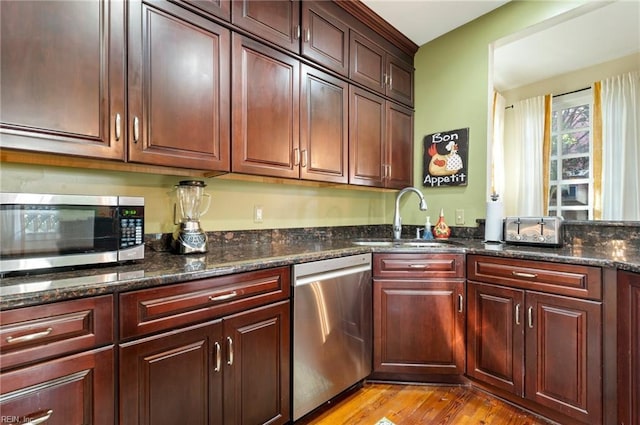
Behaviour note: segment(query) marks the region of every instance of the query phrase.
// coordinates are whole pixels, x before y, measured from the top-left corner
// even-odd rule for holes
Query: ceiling
[[[525,85],[551,77],[640,52],[640,0],[601,1],[587,0],[585,4],[547,22],[528,28],[525,36],[519,35],[495,42],[494,59],[494,86],[500,91]],[[420,46],[505,4],[508,0],[360,0],[415,43]]]
[[[510,0],[360,0],[366,5],[416,44],[420,46],[495,9],[508,2]]]

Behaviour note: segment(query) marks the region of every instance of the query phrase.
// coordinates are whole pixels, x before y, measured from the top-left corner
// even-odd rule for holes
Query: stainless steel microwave
[[[33,270],[138,260],[144,258],[144,197],[14,193],[0,193],[0,274]]]

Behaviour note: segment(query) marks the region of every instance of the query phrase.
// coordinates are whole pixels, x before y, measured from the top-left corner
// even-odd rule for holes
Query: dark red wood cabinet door
[[[384,187],[384,171],[386,150],[385,105],[385,100],[381,97],[367,91],[350,85],[350,90],[349,163],[349,183],[359,185]]]
[[[129,5],[129,160],[133,162],[207,170],[229,171],[230,122],[229,95],[230,31],[216,24],[189,12],[172,3],[158,2],[151,5],[134,0]]]
[[[465,354],[464,341],[465,318],[464,305],[464,281],[460,279],[450,281],[442,280],[421,281],[417,280],[382,280],[374,279],[374,372],[420,375],[440,374],[459,375],[464,373]]]
[[[408,186],[413,186],[413,111],[400,105],[387,101],[385,104],[387,124],[387,138],[385,168],[385,187],[392,188],[401,189]]]
[[[108,347],[61,358],[0,374],[0,410],[3,423],[45,423],[49,425],[88,424],[103,425],[113,425],[115,408],[114,369],[113,345]]]
[[[414,102],[414,69],[412,65],[393,55],[388,54],[386,67],[388,75],[386,94],[390,97],[397,101],[407,105],[413,108]]]
[[[467,335],[467,373],[470,377],[521,396],[524,391],[524,332],[525,328],[524,313],[524,291],[522,290],[472,282],[468,282],[467,287],[468,304]]]
[[[344,76],[348,76],[349,64],[349,27],[348,23],[351,18],[346,12],[332,2],[322,1],[303,1],[302,6],[302,35],[301,54],[319,64]]]
[[[125,97],[125,49],[124,2],[96,1],[5,1],[0,2],[0,145],[1,147],[102,158],[124,159],[126,134]]]
[[[171,332],[119,345],[120,373],[119,393],[120,397],[120,424],[159,425],[191,424],[195,425],[222,424],[222,326],[219,321]]]
[[[325,181],[339,183],[348,183],[348,102],[349,98],[348,83],[320,71],[307,65],[302,65],[301,71],[300,134],[301,166],[300,171],[302,179]]]
[[[384,95],[386,86],[386,51],[381,47],[365,36],[357,32],[352,30],[350,37],[350,64],[349,75],[352,80],[363,85],[368,88]]]
[[[527,329],[525,345],[526,370],[525,397],[542,405],[588,424],[602,423],[602,303],[527,291],[526,298]]]
[[[285,301],[224,318],[225,353],[224,364],[224,401],[225,423],[243,425],[270,424],[278,425],[288,423],[290,416],[290,303]]]
[[[278,177],[299,178],[300,159],[299,140],[299,127],[300,65],[298,60],[252,40],[234,33],[232,39],[233,46],[232,117],[232,171],[237,172]]]
[[[295,53],[299,53],[300,15],[300,1],[266,0],[234,0],[232,4],[232,23],[237,26],[258,36],[263,39]]]
[[[640,274],[619,271],[617,276],[618,294],[618,406],[619,424],[635,424],[640,423]]]

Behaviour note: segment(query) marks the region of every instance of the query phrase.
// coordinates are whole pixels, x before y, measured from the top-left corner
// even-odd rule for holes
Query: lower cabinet
[[[58,425],[81,424],[108,425],[114,424],[114,381],[113,372],[114,364],[113,345],[103,348],[59,358],[3,373],[0,376],[0,422],[12,424],[37,424]]]
[[[464,294],[464,255],[450,254],[374,254],[374,354],[373,377],[381,379],[396,379],[441,382],[454,381],[463,374],[465,357],[464,340],[465,309]]]
[[[120,424],[156,425],[184,423],[193,424],[285,424],[289,417],[289,374],[290,360],[289,301],[283,301],[198,325],[120,344]]]
[[[618,424],[626,425],[639,424],[640,420],[640,274],[623,271],[619,271],[617,276],[618,290],[618,413]]]
[[[518,397],[511,399],[552,419],[565,423],[603,424],[603,310],[601,301],[543,292],[534,289],[549,290],[551,280],[559,292],[564,283],[574,291],[580,281],[587,292],[598,293],[601,283],[597,268],[579,267],[555,270],[552,263],[497,259],[469,256],[468,261],[469,271],[467,285],[468,304],[467,335],[467,375],[477,382],[489,385],[492,392],[507,398],[509,393]],[[502,282],[498,284],[475,281],[479,278]]]

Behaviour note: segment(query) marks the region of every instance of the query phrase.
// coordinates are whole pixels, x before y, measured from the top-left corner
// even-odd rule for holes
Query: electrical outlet
[[[465,221],[464,216],[464,210],[462,209],[456,209],[455,212],[455,224],[458,225],[464,225]]]
[[[254,221],[255,223],[259,223],[263,222],[263,207],[260,205],[255,205],[254,208]]]

